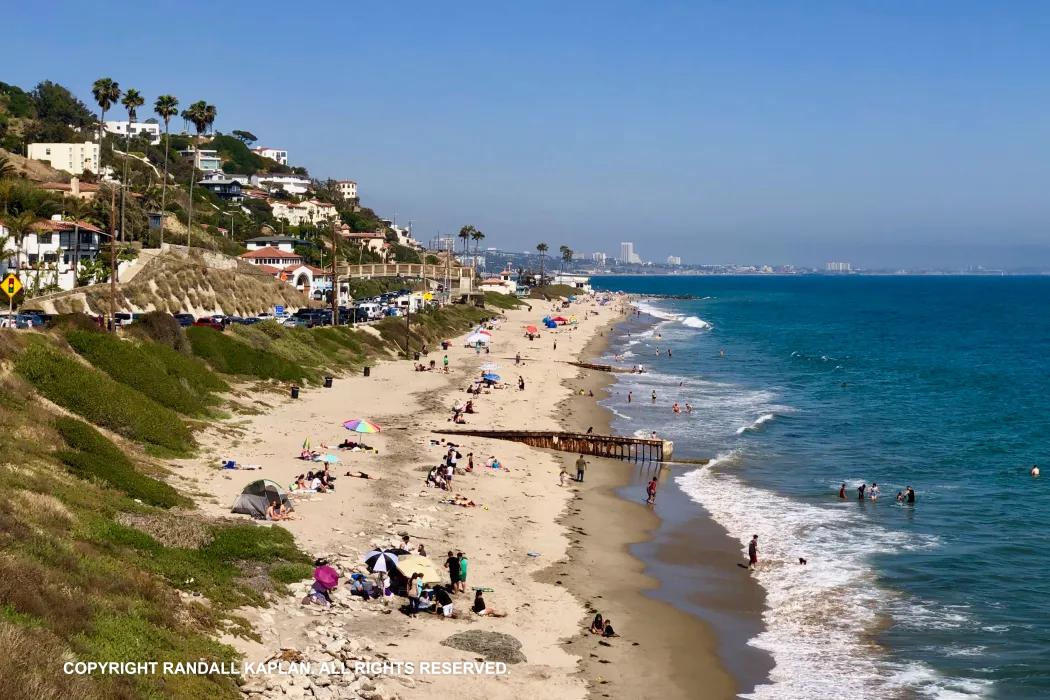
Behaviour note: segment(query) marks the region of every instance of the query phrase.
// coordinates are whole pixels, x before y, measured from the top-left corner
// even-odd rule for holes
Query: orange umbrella
[[[528,333],[532,333],[534,334],[538,332],[538,328],[534,325],[530,325],[526,327],[526,332]]]

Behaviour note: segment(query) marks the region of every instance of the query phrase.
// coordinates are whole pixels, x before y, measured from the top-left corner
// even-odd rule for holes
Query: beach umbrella
[[[325,454],[319,457],[318,457],[316,461],[331,464],[339,463],[340,459],[336,456],[331,454]]]
[[[382,432],[380,426],[365,419],[356,418],[348,420],[343,423],[343,428],[359,434],[376,433]],[[364,444],[362,439],[362,444]]]
[[[480,369],[487,372],[489,371],[493,371],[499,368],[499,367],[496,363],[488,362],[481,365]]]
[[[343,423],[344,428],[353,432],[362,433],[377,433],[381,432],[381,427],[365,419],[360,419],[357,418],[348,420]]]
[[[526,328],[526,332],[531,334],[535,334],[539,331],[535,325],[528,325]]]
[[[468,346],[472,346],[479,343],[483,344],[487,344],[492,341],[490,336],[479,333],[474,333],[466,338],[466,342]]]
[[[314,572],[314,578],[320,585],[329,590],[336,588],[338,585],[339,573],[327,563],[316,568]]]
[[[475,332],[486,335],[491,336],[492,336],[492,332],[486,329],[481,329]]]
[[[482,380],[490,382],[497,382],[501,381],[501,377],[499,375],[492,373],[483,373],[482,376]]]
[[[397,555],[377,550],[373,550],[365,555],[364,561],[370,572],[388,572],[397,567],[399,559]]]
[[[417,555],[406,555],[399,558],[397,565],[398,570],[407,578],[411,578],[412,575],[418,573],[423,575],[423,584],[430,583],[435,583],[443,581],[443,577],[431,560],[425,557]]]

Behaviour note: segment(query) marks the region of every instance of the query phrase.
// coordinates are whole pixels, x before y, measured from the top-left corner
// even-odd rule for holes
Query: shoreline
[[[602,459],[601,505],[591,514],[571,512],[561,520],[574,530],[589,520],[589,531],[616,533],[622,541],[620,548],[628,559],[637,595],[675,608],[661,629],[665,631],[670,624],[692,628],[686,646],[704,649],[719,672],[729,673],[729,691],[711,685],[712,668],[695,669],[700,654],[691,654],[669,668],[670,680],[685,691],[684,697],[694,697],[700,680],[710,697],[731,697],[752,691],[756,685],[767,681],[773,662],[771,656],[748,643],[762,631],[765,591],[748,575],[741,581],[739,546],[719,524],[673,482],[683,471],[670,464],[638,464]],[[600,403],[615,393],[617,375],[583,369],[575,386],[594,391],[594,399],[573,396],[564,403],[579,405],[574,416],[570,407],[563,422],[567,430],[581,431],[598,424],[613,434],[614,412]],[[594,338],[581,355],[582,361],[597,362],[630,317],[623,317],[608,325],[602,336]],[[647,507],[644,502],[645,483],[652,475],[659,475],[658,507]],[[616,547],[616,536],[606,535],[603,546]],[[652,319],[647,325],[659,324],[659,319]]]

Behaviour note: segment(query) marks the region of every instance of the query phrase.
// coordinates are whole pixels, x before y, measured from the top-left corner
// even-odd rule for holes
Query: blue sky
[[[61,82],[90,102],[90,82],[105,75],[148,96],[172,92],[185,104],[202,98],[218,106],[217,130],[250,129],[266,145],[283,147],[315,176],[355,178],[365,203],[402,222],[412,219],[420,238],[474,224],[499,248],[531,249],[539,242],[614,253],[620,240],[632,240],[643,257],[658,260],[675,253],[689,262],[757,262],[811,264],[840,259],[866,265],[1050,265],[1050,6],[1036,2],[736,2],[195,3],[155,4],[77,3],[56,11],[50,3],[17,3],[5,9],[6,38],[0,79],[28,88],[44,78]]]

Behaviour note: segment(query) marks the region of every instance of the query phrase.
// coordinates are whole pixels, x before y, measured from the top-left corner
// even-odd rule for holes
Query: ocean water
[[[1050,380],[1050,278],[1022,277],[610,277],[593,279],[595,287],[648,295],[693,295],[692,300],[649,298],[639,305],[653,323],[612,339],[608,357],[617,364],[645,366],[645,375],[620,375],[608,402],[619,433],[656,433],[675,442],[675,456],[712,459],[706,467],[677,466],[671,482],[740,542],[742,560],[751,534],[759,534],[761,566],[754,575],[768,594],[763,631],[749,643],[770,653],[776,666],[748,698],[1050,697]],[[879,483],[880,499],[858,501],[856,485]],[[918,493],[915,506],[897,504],[895,494],[909,485]],[[1034,462],[1043,466],[1044,476],[1034,480],[1028,472]],[[675,416],[670,409],[675,401],[694,410]],[[847,499],[837,498],[841,483],[846,482]]]

